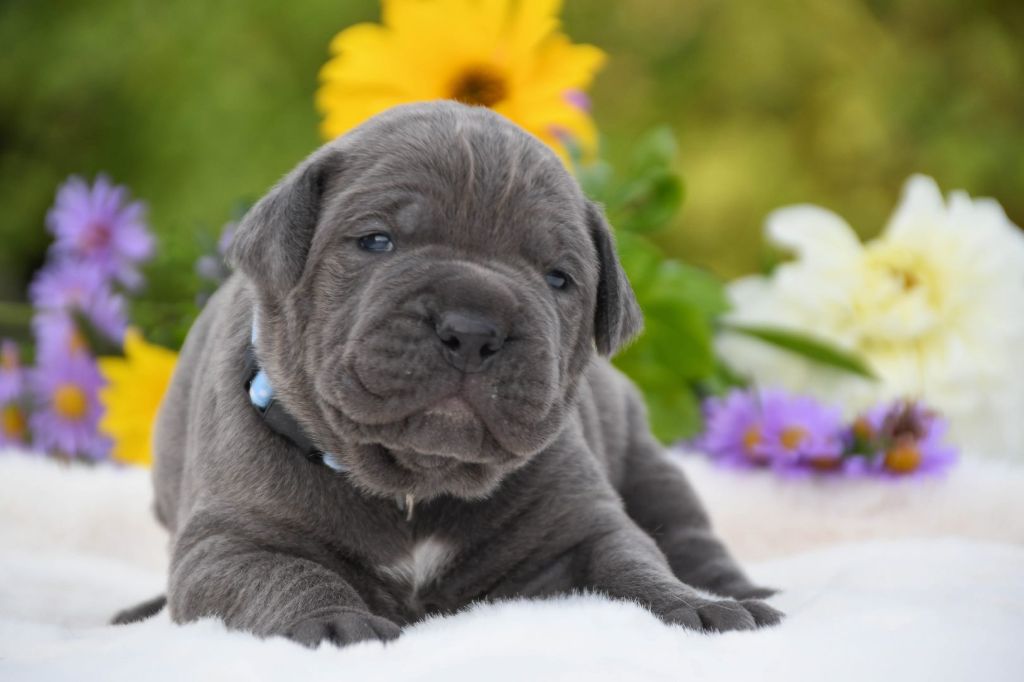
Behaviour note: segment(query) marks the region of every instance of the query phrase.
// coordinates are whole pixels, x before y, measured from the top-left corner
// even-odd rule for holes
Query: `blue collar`
[[[294,418],[274,396],[274,391],[267,373],[260,367],[256,356],[257,326],[257,317],[254,309],[251,341],[246,352],[245,365],[246,389],[251,404],[270,429],[301,451],[306,458],[312,462],[323,465],[336,472],[344,473],[349,470],[334,453],[326,452],[317,447]],[[412,521],[415,502],[414,496],[410,494],[396,496],[396,505],[405,515],[406,521]]]
[[[246,352],[246,388],[251,404],[270,429],[299,449],[308,460],[324,465],[337,472],[344,472],[348,470],[336,455],[319,449],[295,419],[275,397],[273,388],[266,372],[260,367],[255,353],[256,331],[256,321],[254,318],[252,340]]]

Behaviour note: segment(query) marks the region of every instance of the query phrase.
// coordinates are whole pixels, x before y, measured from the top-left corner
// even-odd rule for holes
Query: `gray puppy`
[[[180,623],[211,615],[261,636],[284,635],[307,645],[397,638],[403,626],[430,614],[453,612],[474,601],[591,591],[644,604],[666,622],[711,630],[747,629],[778,621],[781,614],[756,599],[771,593],[751,584],[712,533],[707,517],[684,478],[651,437],[638,391],[604,359],[640,331],[641,316],[600,209],[588,201],[557,158],[542,143],[487,109],[440,102],[394,108],[315,152],[253,207],[238,229],[231,258],[238,271],[211,300],[190,332],[157,423],[155,478],[157,516],[173,535],[168,601],[172,618]],[[157,600],[128,614],[126,620],[160,608]]]

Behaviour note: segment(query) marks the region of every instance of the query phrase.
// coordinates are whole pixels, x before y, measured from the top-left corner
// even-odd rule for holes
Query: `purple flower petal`
[[[13,340],[5,339],[0,344],[0,405],[19,399],[23,391],[25,370],[21,365],[19,347]]]
[[[59,258],[92,264],[104,277],[112,278],[130,288],[142,283],[136,267],[152,256],[154,248],[153,238],[145,221],[145,206],[140,202],[131,202],[126,188],[113,185],[108,177],[100,174],[91,188],[81,177],[72,176],[58,190],[55,203],[47,215],[48,228],[55,237],[53,251]]]
[[[867,451],[870,465],[877,472],[892,476],[901,476],[940,473],[946,470],[957,460],[957,450],[945,440],[949,425],[934,412],[913,401],[901,400],[892,403],[879,405],[866,412],[855,424],[856,436]]]
[[[721,463],[742,466],[769,466],[787,476],[807,476],[816,471],[840,473],[850,476],[870,475],[894,477],[943,471],[956,459],[956,450],[945,441],[947,423],[933,412],[916,403],[904,401],[879,406],[862,415],[851,425],[846,425],[839,410],[807,396],[792,395],[779,390],[734,390],[724,397],[705,401],[705,431],[695,444]]]
[[[99,432],[98,424],[103,411],[97,394],[104,382],[94,360],[86,354],[49,357],[31,372],[30,379],[37,402],[36,409],[29,419],[34,438],[33,446],[40,450],[75,457],[102,459],[108,456],[112,442]]]
[[[85,262],[59,261],[39,271],[30,286],[30,301],[42,312],[63,312],[68,314],[77,311],[85,315],[93,326],[113,341],[120,342],[127,324],[123,297],[112,292],[105,277],[95,266]]]
[[[563,96],[564,100],[581,111],[588,112],[591,110],[591,103],[588,95],[583,91],[579,89],[569,89],[563,92]]]
[[[88,345],[85,338],[75,325],[69,313],[58,310],[40,311],[32,320],[32,326],[36,344],[37,362],[45,364],[51,359],[84,355],[88,353]]]

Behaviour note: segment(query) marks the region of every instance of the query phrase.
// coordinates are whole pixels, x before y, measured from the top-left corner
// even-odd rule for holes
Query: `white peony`
[[[795,253],[795,260],[778,267],[770,277],[747,277],[730,284],[731,321],[786,328],[809,333],[862,355],[880,379],[872,382],[822,366],[755,340],[726,333],[718,345],[728,363],[762,385],[775,385],[806,392],[842,405],[849,414],[880,400],[902,397],[919,398],[949,418],[953,440],[970,453],[1024,457],[1024,233],[1009,221],[998,202],[953,191],[947,204],[933,179],[916,175],[907,182],[901,202],[881,236],[862,245],[851,228],[837,215],[815,206],[793,206],[771,213],[765,225],[769,239]]]

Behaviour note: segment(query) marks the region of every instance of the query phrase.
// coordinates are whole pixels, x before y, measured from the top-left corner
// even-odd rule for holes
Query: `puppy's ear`
[[[595,246],[599,265],[599,279],[594,324],[595,345],[600,354],[610,356],[636,336],[641,331],[643,324],[642,314],[630,284],[618,259],[612,234],[601,208],[588,200],[586,204],[588,227]]]
[[[240,270],[265,290],[282,297],[290,291],[302,274],[321,209],[325,191],[332,177],[340,172],[342,163],[340,151],[327,147],[314,153],[276,185],[245,214],[233,238],[228,258],[232,266]]]

